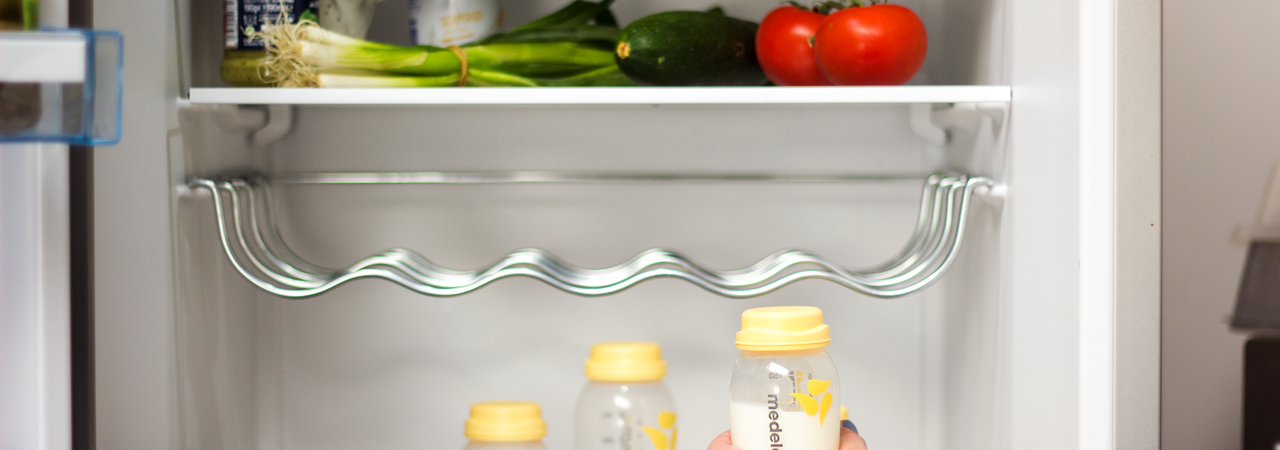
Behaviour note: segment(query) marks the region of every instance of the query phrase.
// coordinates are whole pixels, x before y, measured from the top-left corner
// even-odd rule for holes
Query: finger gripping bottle
[[[541,440],[546,434],[546,424],[541,417],[540,407],[537,403],[516,401],[478,402],[471,407],[470,417],[465,423],[465,434],[469,441],[464,450],[548,450]]]
[[[666,372],[666,365],[661,357],[659,344],[647,342],[607,342],[594,345],[585,368],[589,382],[580,394],[575,412],[575,450],[674,450],[677,434],[674,403],[669,391],[662,380]]]
[[[730,383],[730,426],[733,445],[744,450],[838,450],[840,431],[839,409],[832,406],[840,396],[838,380],[834,364],[823,348],[830,344],[829,330],[820,309],[813,307],[788,306],[750,309],[742,314],[742,327],[736,337],[737,347],[742,351],[735,364]]]

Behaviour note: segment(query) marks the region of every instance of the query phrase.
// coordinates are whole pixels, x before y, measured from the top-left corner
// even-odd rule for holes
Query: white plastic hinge
[[[242,132],[262,129],[267,123],[267,112],[264,106],[217,105],[216,105],[212,108],[214,120],[222,130],[230,132]]]
[[[1001,135],[1008,110],[1008,103],[958,103],[937,107],[933,104],[911,104],[910,121],[913,131],[921,138],[927,142],[937,146],[945,146],[950,140],[950,130],[962,130],[984,141],[993,142]]]
[[[974,199],[982,200],[997,206],[1003,206],[1007,200],[1008,196],[1008,188],[1006,184],[996,184],[992,186],[979,186],[974,192]]]
[[[293,107],[289,105],[219,105],[214,108],[214,118],[217,123],[224,131],[235,132],[251,132],[249,139],[251,145],[255,147],[265,147],[278,141],[287,135],[293,126]]]
[[[948,139],[947,130],[939,126],[934,123],[934,110],[933,104],[910,104],[910,124],[913,130],[920,138],[933,145],[941,147],[946,145]]]
[[[290,105],[267,105],[267,124],[253,133],[251,137],[251,143],[256,147],[265,147],[278,141],[287,135],[291,129],[293,124],[293,107]]]

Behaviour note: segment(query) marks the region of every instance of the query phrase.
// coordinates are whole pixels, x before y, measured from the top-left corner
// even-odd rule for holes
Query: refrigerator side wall
[[[0,145],[0,286],[0,448],[61,450],[70,448],[69,244],[67,146],[59,144]]]
[[[1010,332],[1007,349],[1009,364],[1007,443],[1000,448],[1072,449],[1081,447],[1079,370],[1080,306],[1080,200],[1079,185],[1081,138],[1080,45],[1081,39],[1080,4],[1076,2],[1045,2],[1038,0],[1019,0],[1012,2],[1012,83],[1014,90],[1010,134],[1009,206],[1005,217],[1010,243],[1004,259],[1009,280],[1007,322]]]
[[[177,69],[173,2],[162,0],[97,0],[94,5],[95,27],[122,31],[125,40],[123,134],[118,146],[97,150],[94,171],[96,304],[97,446],[102,449],[169,450],[179,448],[175,437],[177,426],[174,352],[174,318],[169,205],[171,187],[167,146],[176,127]]]

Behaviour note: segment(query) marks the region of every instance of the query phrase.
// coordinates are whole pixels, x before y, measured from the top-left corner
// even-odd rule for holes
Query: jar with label
[[[411,36],[415,44],[442,47],[457,45],[478,41],[499,32],[502,28],[504,11],[500,0],[411,0]]]
[[[787,306],[750,309],[742,313],[742,329],[736,335],[736,345],[742,351],[735,364],[730,383],[730,429],[733,445],[743,450],[838,450],[841,425],[838,407],[832,411],[835,400],[840,398],[839,383],[834,364],[823,348],[830,344],[829,328],[823,321],[822,310],[812,307]]]
[[[265,44],[258,35],[264,27],[276,22],[281,16],[282,12],[287,14],[287,23],[296,23],[304,19],[317,21],[314,0],[225,0],[224,37],[225,51],[221,66],[221,75],[224,82],[231,86],[242,87],[260,87],[268,85],[263,79],[261,63],[266,55]]]
[[[676,414],[671,394],[662,380],[666,373],[666,362],[662,359],[659,344],[647,342],[606,342],[592,346],[590,358],[586,361],[585,372],[589,380],[579,397],[575,410],[574,449],[579,450],[674,450],[677,437]]]
[[[464,432],[469,441],[463,450],[548,450],[542,441],[546,434],[546,424],[541,415],[541,408],[537,403],[518,401],[491,401],[476,403],[471,407],[470,418],[465,422]]]

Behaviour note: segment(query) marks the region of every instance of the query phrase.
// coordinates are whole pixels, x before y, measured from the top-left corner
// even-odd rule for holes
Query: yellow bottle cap
[[[492,401],[473,404],[470,413],[470,417],[465,424],[465,436],[471,440],[491,442],[508,442],[529,441],[542,439],[546,434],[546,424],[541,417],[540,407],[537,403],[518,401]]]
[[[842,405],[840,408],[840,420],[843,421],[848,420],[848,411],[846,407]]]
[[[742,315],[742,328],[736,335],[737,348],[742,350],[761,351],[781,351],[815,349],[822,348],[830,344],[829,328],[823,321],[823,314],[819,308],[804,306],[784,306],[748,309]]]
[[[609,382],[637,382],[662,380],[666,373],[666,364],[661,356],[660,345],[649,342],[606,342],[597,344],[592,347],[590,357],[586,360],[585,373],[590,380]]]

